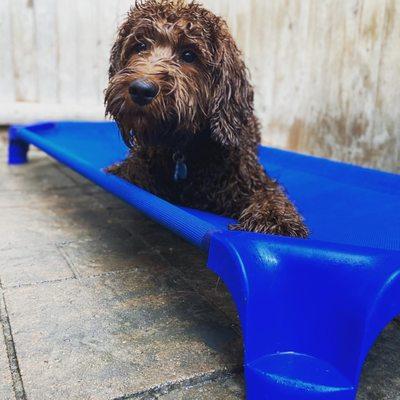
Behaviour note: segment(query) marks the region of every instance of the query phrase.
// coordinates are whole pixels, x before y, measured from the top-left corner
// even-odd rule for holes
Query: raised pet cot
[[[82,123],[60,122],[11,127],[9,134],[9,164],[26,163],[29,144],[33,144],[208,253],[208,267],[221,277],[228,287],[235,301],[240,318],[244,340],[246,391],[248,400],[293,400],[326,399],[349,400],[355,398],[363,363],[370,348],[382,330],[400,311],[400,176],[260,146],[259,156],[268,173],[280,181],[305,217],[312,236],[306,240],[228,230],[227,226],[232,220],[216,215],[173,205],[117,177],[104,173],[103,168],[124,158],[127,150],[114,123]]]

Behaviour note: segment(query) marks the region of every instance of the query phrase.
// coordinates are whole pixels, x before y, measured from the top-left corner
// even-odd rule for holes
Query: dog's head
[[[118,122],[125,142],[129,143],[132,131],[141,141],[174,141],[178,138],[185,140],[202,131],[209,130],[214,139],[225,145],[238,145],[243,128],[247,124],[253,113],[253,91],[247,79],[244,63],[224,21],[196,3],[186,4],[182,1],[160,0],[137,1],[119,30],[118,36],[111,52],[109,75],[109,84],[105,94],[106,112]]]

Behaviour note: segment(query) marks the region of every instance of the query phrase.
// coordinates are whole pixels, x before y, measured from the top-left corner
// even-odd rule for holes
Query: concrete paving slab
[[[168,266],[159,265],[150,267],[142,266],[125,273],[18,288],[6,289],[6,299],[14,338],[25,389],[29,400],[64,399],[110,399],[151,389],[169,382],[180,381],[200,375],[238,368],[241,364],[241,346],[239,337],[230,327],[229,323],[183,283],[172,275]]]
[[[164,258],[176,269],[178,270],[181,277],[197,292],[204,296],[210,303],[228,316],[228,317],[237,328],[240,329],[240,323],[236,308],[231,295],[224,284],[217,275],[207,268],[207,256],[197,248],[185,242],[175,240],[175,245],[168,249],[162,248],[160,252]]]
[[[93,184],[89,180],[63,164],[58,164],[57,168],[64,174],[74,181],[76,185],[82,186],[89,185]]]
[[[230,294],[223,283],[212,271],[207,268],[207,256],[201,251],[158,224],[149,220],[145,217],[134,210],[130,212],[130,207],[127,206],[116,209],[110,208],[109,211],[111,220],[123,225],[127,230],[139,236],[154,250],[160,253],[163,257],[165,262],[169,262],[172,267],[178,270],[181,277],[186,280],[187,284],[210,301],[215,307],[224,312],[237,327],[239,327],[239,321],[236,309]]]
[[[78,276],[90,276],[97,275],[114,271],[129,270],[135,267],[142,266],[151,268],[163,263],[163,261],[159,254],[153,251],[138,237],[133,236],[123,240],[111,237],[105,241],[98,240],[82,242],[71,242],[61,245],[60,249],[63,253]]]
[[[184,240],[162,226],[146,217],[142,214],[133,209],[131,211],[129,206],[123,206],[125,207],[115,209],[113,208],[107,208],[110,216],[110,220],[121,225],[131,233],[140,235],[142,239],[148,243],[151,247],[160,251],[163,250],[163,251],[171,249],[177,245],[177,243],[185,243]]]
[[[66,260],[60,251],[56,246],[52,245],[18,247],[18,248],[13,247],[6,249],[0,250],[0,277],[3,287],[24,285],[64,279],[75,277]]]
[[[139,213],[139,212],[128,206],[127,203],[106,191],[100,187],[93,184],[89,184],[91,185],[84,186],[84,190],[89,194],[93,196],[96,200],[100,202],[103,207],[107,209],[116,209],[123,208],[127,209],[130,208],[134,212]]]
[[[398,322],[393,322],[383,332],[368,356],[364,367],[357,400],[400,400],[400,327]]]
[[[21,247],[28,245],[26,244],[39,246],[51,243],[58,243],[71,241],[105,239],[110,237],[114,237],[124,239],[132,236],[123,227],[108,220],[106,214],[105,210],[81,208],[78,204],[76,207],[65,209],[57,209],[53,208],[41,209],[23,207],[19,208],[8,208],[6,212],[2,213],[2,220],[0,226],[0,236],[2,240],[0,243],[0,249],[12,247],[10,246]]]
[[[243,379],[239,376],[235,376],[227,379],[208,382],[193,386],[172,391],[167,394],[159,396],[158,399],[163,400],[243,400],[245,399],[243,387],[244,383]]]
[[[15,397],[13,389],[11,375],[9,367],[8,358],[6,351],[6,347],[4,341],[4,336],[3,329],[0,323],[0,400],[15,400]]]
[[[0,208],[14,208],[25,207],[44,210],[48,209],[57,211],[77,207],[90,209],[98,207],[104,208],[91,193],[87,193],[84,187],[70,187],[68,188],[64,188],[45,191],[40,191],[34,192],[21,190],[19,191],[0,191]]]
[[[91,208],[84,207],[80,207],[78,203],[75,207],[60,209],[54,208],[50,211],[53,215],[56,214],[55,222],[60,227],[62,231],[61,233],[66,237],[70,237],[69,241],[90,240],[112,238],[120,240],[131,237],[130,233],[120,225],[109,219],[106,210],[99,208],[94,204]]]
[[[22,165],[15,165],[9,166],[4,163],[0,163],[0,174],[2,175],[2,179],[0,182],[0,191],[16,190],[30,192],[34,192],[75,186],[76,184],[72,179],[61,172],[55,165],[55,161],[48,159],[49,158],[36,157],[32,155],[29,163]]]
[[[71,237],[63,233],[63,229],[60,225],[58,216],[50,210],[44,211],[26,207],[22,208],[9,208],[5,211],[2,210],[2,215],[0,227],[0,236],[2,239],[0,243],[0,249],[15,247],[24,247],[28,245],[35,246],[39,246],[54,242],[66,240]]]

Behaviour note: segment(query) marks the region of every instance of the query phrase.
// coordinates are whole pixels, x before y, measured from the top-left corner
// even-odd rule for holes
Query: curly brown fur
[[[106,112],[116,120],[126,143],[131,149],[128,158],[120,164],[111,167],[109,171],[171,202],[216,213],[238,219],[233,229],[300,237],[306,237],[308,232],[301,217],[280,186],[267,176],[257,157],[257,147],[260,141],[260,129],[253,110],[253,90],[248,80],[245,66],[240,53],[224,21],[196,3],[186,4],[182,1],[158,0],[149,0],[136,3],[119,30],[118,36],[111,52],[108,87],[105,94]],[[156,84],[160,91],[151,103],[143,107],[137,105],[131,99],[128,88],[131,82],[139,78],[144,78]],[[173,177],[175,166],[174,155],[178,152],[183,155],[188,169],[187,179],[175,181]],[[190,63],[182,61],[182,52],[188,49],[196,54],[196,59]],[[146,49],[138,51],[137,43],[146,43]]]

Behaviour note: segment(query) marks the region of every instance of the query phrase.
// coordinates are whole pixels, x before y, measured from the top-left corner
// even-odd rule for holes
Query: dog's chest
[[[184,154],[181,151],[178,155],[176,152],[164,153],[153,154],[148,159],[148,168],[149,174],[153,183],[155,193],[169,200],[177,203],[186,204],[201,203],[205,197],[209,197],[210,192],[217,190],[216,186],[221,179],[221,174],[224,170],[222,157],[217,154],[203,154],[200,156],[192,152]]]

